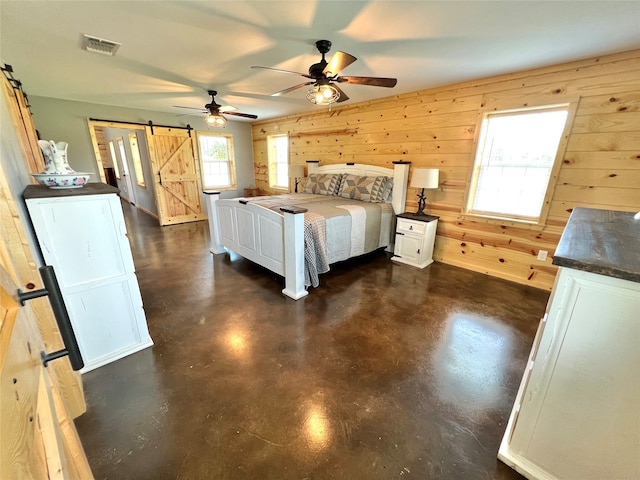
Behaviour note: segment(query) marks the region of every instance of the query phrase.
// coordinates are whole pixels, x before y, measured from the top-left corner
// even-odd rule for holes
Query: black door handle
[[[21,305],[24,305],[26,301],[44,296],[49,296],[49,301],[65,346],[65,349],[50,353],[41,352],[43,364],[46,367],[49,361],[68,355],[72,367],[74,371],[80,370],[84,367],[84,363],[59,286],[53,267],[48,265],[39,268],[40,273],[45,288],[29,292],[23,292],[18,289],[18,295]]]

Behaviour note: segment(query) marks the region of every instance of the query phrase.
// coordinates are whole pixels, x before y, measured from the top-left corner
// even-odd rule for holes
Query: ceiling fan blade
[[[343,90],[338,87],[338,85],[334,84],[331,85],[338,91],[340,95],[337,101],[336,102],[338,103],[343,102],[348,100],[349,98]]]
[[[306,83],[299,84],[297,85],[283,90],[272,94],[271,96],[279,96],[309,85],[313,85],[315,82],[304,82]]]
[[[345,68],[357,60],[357,58],[345,52],[337,51],[322,72],[327,76],[332,77],[336,75]]]
[[[313,78],[313,77],[307,74],[303,73],[286,70],[260,66],[253,66],[250,68],[257,69],[261,69],[274,71],[282,73],[286,73],[291,74],[302,76],[308,78]]]
[[[243,113],[237,112],[225,111],[227,112],[222,112],[226,115],[229,115],[242,117],[247,118],[256,119],[258,118],[257,115]]]
[[[186,106],[172,105],[172,107],[188,109],[196,110],[200,110],[202,111],[205,110],[201,107],[190,107]]]
[[[397,84],[397,79],[393,78],[371,77],[343,76],[337,77],[334,81],[342,83],[346,83],[364,85],[392,88]]]

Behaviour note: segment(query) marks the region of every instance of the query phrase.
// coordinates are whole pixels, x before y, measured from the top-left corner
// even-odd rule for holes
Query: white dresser
[[[622,480],[640,479],[640,220],[634,220],[633,213],[575,208],[557,248],[553,263],[560,267],[544,317],[541,322],[499,452],[499,458],[530,479]]]
[[[83,373],[96,368],[153,345],[148,330],[122,210],[117,189],[106,184],[90,183],[79,189],[64,189],[56,190],[41,186],[31,185],[26,188],[23,194],[45,264],[53,266],[85,364]]]

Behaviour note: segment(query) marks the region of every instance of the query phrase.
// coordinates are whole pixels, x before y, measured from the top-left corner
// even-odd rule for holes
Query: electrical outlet
[[[544,250],[539,250],[537,257],[537,259],[541,261],[545,261],[547,259],[548,251]]]

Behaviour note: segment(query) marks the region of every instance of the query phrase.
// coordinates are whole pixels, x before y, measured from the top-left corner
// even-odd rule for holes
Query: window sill
[[[207,190],[224,191],[229,191],[238,190],[237,186],[233,185],[235,186],[209,186],[203,187],[203,190]]]
[[[544,229],[546,225],[533,221],[514,219],[510,219],[470,213],[461,213],[458,218],[464,220],[495,225],[504,226],[515,227],[523,229],[527,229],[536,231],[540,231]]]

